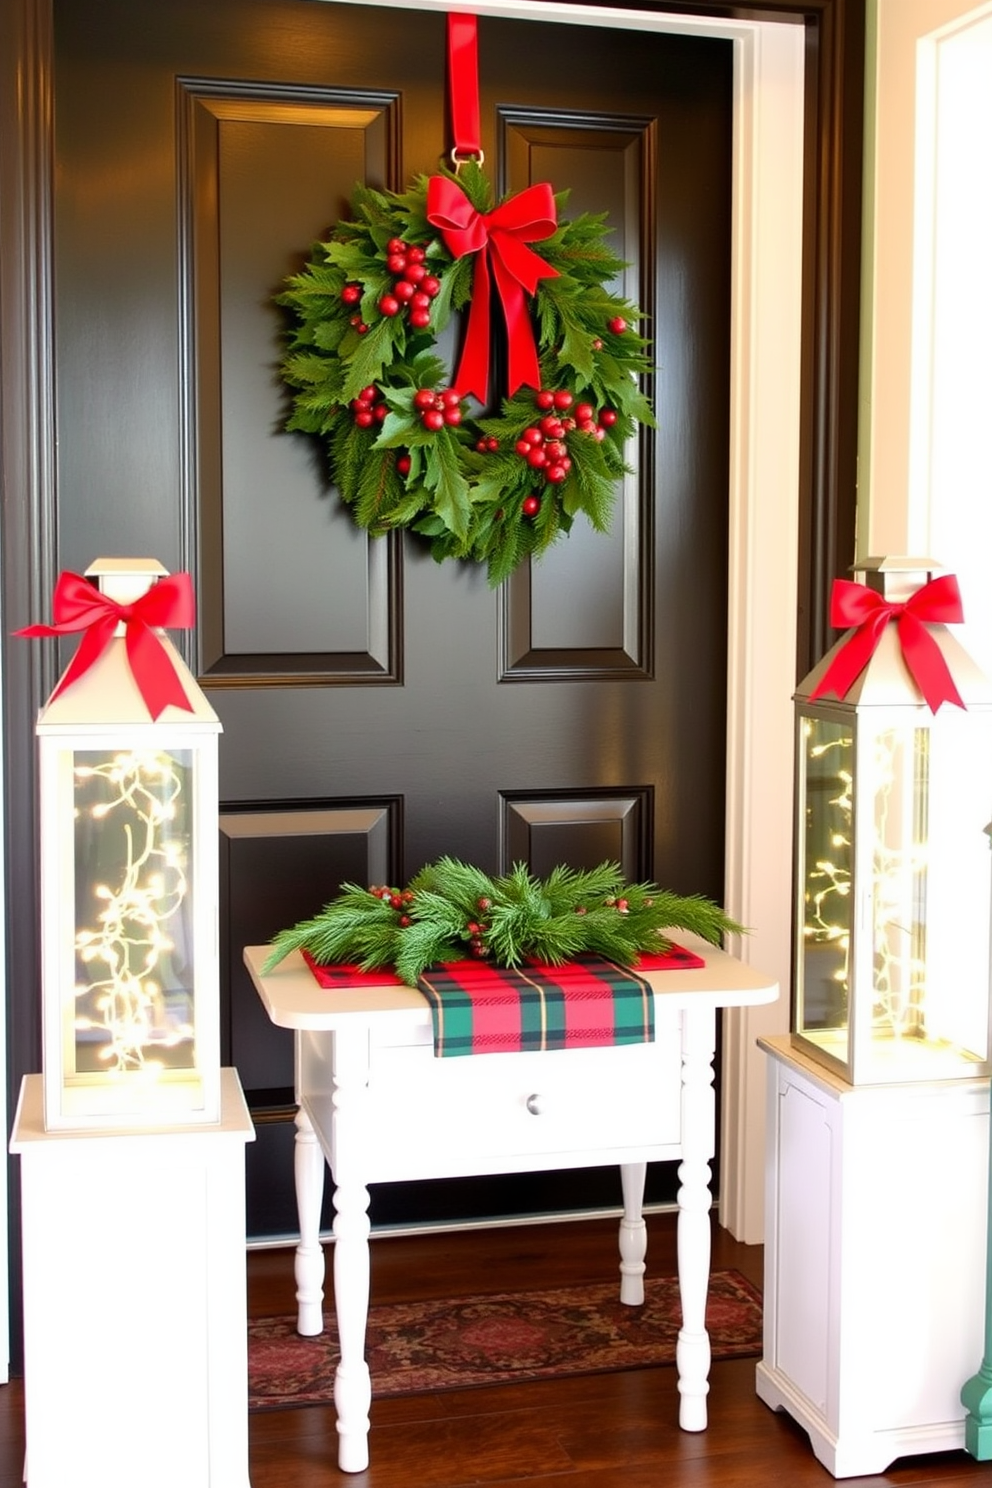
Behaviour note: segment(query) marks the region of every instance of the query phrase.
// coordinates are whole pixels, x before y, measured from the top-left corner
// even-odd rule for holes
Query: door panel
[[[264,1123],[251,1157],[249,1205],[260,1233],[292,1229],[284,1181],[289,1044],[268,1026],[240,970],[240,947],[319,909],[345,879],[398,881],[445,852],[498,871],[523,858],[542,874],[563,859],[581,867],[615,857],[632,878],[651,877],[680,892],[722,895],[725,750],[729,291],[732,52],[727,42],[484,18],[479,27],[486,164],[499,191],[546,179],[571,193],[567,212],[606,211],[626,268],[622,290],[648,311],[659,362],[654,380],[659,430],[639,439],[608,536],[581,525],[544,559],[492,593],[481,570],[435,562],[409,534],[370,542],[339,504],[314,440],[281,432],[289,401],[277,375],[283,324],[271,296],[343,214],[355,179],[399,189],[446,153],[444,16],[291,0],[172,0],[167,7],[140,0],[56,0],[56,254],[61,564],[79,569],[100,553],[147,554],[196,573],[200,620],[193,663],[224,725],[221,749],[225,1056],[238,1064]],[[574,1173],[521,1183],[466,1180],[458,1191],[414,1187],[373,1197],[373,1218],[504,1211],[602,1202],[594,1178]],[[657,1174],[650,1193],[671,1193],[671,1174]]]
[[[250,680],[257,685],[341,681],[397,681],[398,572],[387,543],[369,545],[334,498],[316,445],[278,435],[289,402],[273,371],[283,322],[270,294],[299,264],[299,248],[327,228],[328,202],[346,202],[356,179],[385,180],[396,173],[386,145],[396,137],[398,100],[313,89],[301,101],[293,89],[184,81],[179,88],[185,261],[190,267],[184,386],[197,394],[189,413],[191,471],[200,539],[202,677],[208,682]]]
[[[237,1066],[249,1103],[257,1106],[291,1102],[294,1082],[292,1034],[271,1025],[242,961],[244,945],[264,943],[299,916],[300,904],[313,905],[314,885],[384,881],[395,855],[396,802],[373,807],[220,813],[220,874],[222,943],[221,970],[222,1061]]]
[[[629,450],[630,471],[618,492],[616,518],[609,534],[597,534],[585,521],[576,525],[566,544],[557,545],[535,566],[518,570],[506,587],[506,605],[500,629],[501,681],[651,676],[653,637],[650,620],[654,491],[653,436],[644,430],[639,447]],[[654,275],[651,271],[656,233],[650,216],[656,170],[656,128],[654,119],[620,121],[602,114],[558,115],[549,121],[545,112],[495,105],[504,190],[516,192],[542,179],[569,190],[567,213],[606,212],[612,229],[611,246],[629,265],[613,288],[654,318]]]

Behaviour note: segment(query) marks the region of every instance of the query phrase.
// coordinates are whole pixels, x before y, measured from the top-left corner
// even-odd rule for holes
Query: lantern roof
[[[897,623],[891,622],[886,625],[867,664],[840,700],[832,693],[822,694],[818,703],[848,709],[878,706],[925,706],[921,692],[906,663]],[[943,569],[930,557],[868,557],[854,565],[854,573],[863,576],[863,583],[891,603],[903,603]],[[955,632],[942,623],[927,623],[926,629],[938,648],[966,709],[992,707],[992,682],[969,654]],[[807,701],[839,652],[848,644],[854,630],[845,632],[799,684],[794,697],[798,701]],[[956,706],[946,702],[942,707]]]
[[[904,658],[896,624],[890,622],[882,633],[877,648],[868,663],[841,700],[831,693],[821,695],[817,703],[851,709],[878,706],[926,706]],[[954,634],[946,626],[935,624],[927,627],[941,653],[966,708],[992,708],[992,683]],[[798,702],[808,700],[833,660],[849,639],[848,631],[822,658],[797,687],[795,697]],[[949,702],[942,707],[954,707]]]
[[[153,720],[133,674],[127,647],[124,623],[90,666],[60,692],[58,686],[38,716],[38,734],[81,732],[93,735],[123,727],[153,731],[164,725],[189,729],[198,733],[220,733],[221,723],[166,631],[156,628],[153,632],[163,651],[163,663],[170,665],[190,705],[188,710],[171,703]],[[123,606],[132,604],[170,572],[156,560],[136,558],[98,558],[85,570],[87,579],[95,580],[97,589]]]

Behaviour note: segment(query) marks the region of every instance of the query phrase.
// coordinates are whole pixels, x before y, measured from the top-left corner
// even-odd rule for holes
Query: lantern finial
[[[102,557],[93,561],[85,570],[85,577],[95,579],[98,590],[121,604],[130,604],[147,592],[160,578],[167,577],[169,572],[158,560],[151,559],[116,557]]]
[[[931,558],[906,556],[886,556],[882,557],[866,557],[852,565],[852,572],[862,575],[862,582],[891,603],[902,603],[943,571],[943,566]]]

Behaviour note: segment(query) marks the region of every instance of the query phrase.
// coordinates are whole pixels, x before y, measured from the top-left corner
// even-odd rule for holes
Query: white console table
[[[653,1043],[591,1049],[435,1058],[430,1008],[419,992],[399,985],[329,990],[320,987],[297,952],[266,976],[260,972],[271,948],[248,947],[244,959],[272,1022],[295,1031],[297,1122],[295,1170],[301,1237],[296,1259],[298,1330],[305,1336],[322,1332],[324,1263],[319,1230],[325,1158],[335,1179],[334,1290],[341,1355],[334,1386],[341,1470],[356,1473],[367,1467],[371,1380],[363,1354],[369,1295],[369,1183],[619,1164],[625,1205],[620,1227],[621,1301],[635,1305],[642,1301],[646,1229],[641,1215],[646,1162],[680,1158],[678,1249],[683,1320],[677,1347],[680,1424],[687,1432],[706,1429],[710,1349],[705,1323],[710,1251],[710,1162],[714,1149],[713,1059],[718,1008],[775,1001],[777,984],[724,952],[681,934],[678,939],[706,957],[706,967],[647,973],[654,993],[656,1035]]]
[[[10,1147],[21,1159],[25,1376],[26,1484],[34,1488],[249,1488],[245,1218],[245,1146],[255,1135],[235,1070],[222,1070],[221,1122],[213,1125],[131,1130],[45,1131],[41,1075],[28,1075],[22,1083]]]

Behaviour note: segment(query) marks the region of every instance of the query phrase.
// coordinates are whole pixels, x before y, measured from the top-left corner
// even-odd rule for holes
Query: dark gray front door
[[[500,191],[545,179],[572,192],[568,212],[607,211],[628,270],[623,291],[647,309],[657,350],[657,434],[641,441],[609,537],[580,525],[557,550],[492,593],[481,570],[434,562],[415,537],[366,541],[328,487],[322,451],[308,438],[281,432],[287,401],[276,372],[282,323],[271,296],[346,209],[356,179],[399,189],[447,152],[443,15],[290,0],[56,0],[55,322],[57,373],[59,566],[80,569],[99,554],[147,555],[195,573],[201,618],[191,661],[221,718],[223,997],[225,1059],[238,1066],[260,1126],[250,1171],[251,1228],[261,1234],[291,1229],[291,1039],[270,1027],[241,968],[241,949],[322,906],[343,879],[402,881],[427,860],[449,853],[495,871],[526,859],[537,872],[617,858],[629,875],[720,898],[723,879],[730,198],[732,56],[729,42],[485,18],[479,22],[485,163]],[[566,1175],[373,1197],[373,1222],[454,1210],[483,1213],[614,1201],[618,1179]]]

